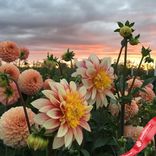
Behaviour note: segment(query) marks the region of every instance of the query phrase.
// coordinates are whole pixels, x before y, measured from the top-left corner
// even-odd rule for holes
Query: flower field
[[[121,46],[116,62],[112,63],[109,57],[100,58],[93,53],[87,58],[80,61],[73,62],[75,56],[74,52],[69,49],[58,59],[53,55],[48,54],[46,59],[44,59],[40,67],[34,66],[30,67],[26,64],[29,59],[29,49],[22,47],[11,41],[6,41],[0,42],[0,59],[2,60],[0,66],[0,156],[120,156],[127,152],[135,145],[137,146],[128,156],[134,156],[137,154],[140,156],[153,156],[156,152],[156,144],[154,136],[156,129],[152,130],[152,135],[148,138],[142,138],[143,146],[137,144],[138,139],[145,126],[156,114],[156,101],[155,97],[156,85],[156,81],[152,72],[147,75],[142,71],[141,66],[144,62],[149,63],[153,62],[151,48],[142,46],[140,50],[141,59],[139,64],[132,76],[131,70],[128,66],[129,50],[129,46],[137,46],[140,42],[140,34],[134,36],[134,24],[127,21],[124,23],[118,22],[118,27],[115,31],[116,35],[120,35],[121,39]],[[124,63],[120,64],[121,60],[121,56],[124,56]]]

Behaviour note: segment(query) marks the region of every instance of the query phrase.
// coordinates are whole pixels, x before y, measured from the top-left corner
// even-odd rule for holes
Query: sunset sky
[[[75,52],[77,58],[87,57],[91,53],[96,53],[99,57],[108,56],[116,57],[119,51],[121,38],[118,34],[113,32],[113,31],[117,26],[116,22],[128,20],[135,23],[135,34],[141,33],[141,41],[145,46],[149,46],[153,50],[152,54],[156,56],[156,0],[125,0],[121,1],[117,0],[0,0],[0,41],[8,40],[15,41],[18,45],[27,47],[31,51],[30,58],[32,60],[41,59],[46,57],[47,52],[53,53],[56,56],[60,56],[68,47]],[[139,54],[141,45],[134,48],[129,46],[129,52],[132,58]]]

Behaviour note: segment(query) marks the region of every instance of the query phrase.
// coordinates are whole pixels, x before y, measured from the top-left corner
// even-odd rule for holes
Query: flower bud
[[[132,33],[132,29],[128,26],[124,25],[126,26],[124,26],[120,28],[120,32],[119,32],[121,36],[125,38],[130,36]]]
[[[27,141],[28,147],[34,149],[35,151],[39,149],[39,150],[43,150],[47,147],[48,143],[48,140],[47,139],[40,136],[34,135],[36,134],[32,134],[28,136],[30,137],[27,138]]]
[[[137,45],[139,42],[139,40],[135,38],[131,38],[129,41],[130,44],[133,45]]]

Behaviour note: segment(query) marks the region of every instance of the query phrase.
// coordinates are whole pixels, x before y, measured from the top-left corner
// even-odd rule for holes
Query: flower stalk
[[[140,68],[144,58],[144,57],[143,55],[140,61],[139,65],[137,69],[137,72],[133,79],[132,83],[129,89],[128,94],[130,94],[134,85],[136,79],[138,74],[137,74]]]
[[[31,128],[29,120],[28,115],[26,108],[26,104],[25,103],[21,92],[17,82],[13,79],[12,78],[8,78],[11,80],[15,83],[20,97],[21,103],[23,107],[26,120],[28,128],[29,133],[31,133]]]
[[[123,77],[123,83],[122,94],[121,92],[123,98],[125,96],[126,82],[126,76],[127,72],[126,74],[127,70],[127,53],[128,43],[127,38],[123,39],[125,40],[125,47],[124,62]],[[120,121],[120,133],[122,137],[124,133],[124,123],[125,109],[125,103],[122,102],[121,104],[121,108]]]

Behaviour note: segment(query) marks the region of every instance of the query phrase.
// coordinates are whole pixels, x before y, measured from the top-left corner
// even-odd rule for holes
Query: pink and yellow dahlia
[[[16,44],[16,43],[9,41],[3,41],[5,42],[0,42],[0,59],[1,57],[3,61],[9,62],[16,61],[14,60],[18,59],[19,55],[19,49],[17,45]]]
[[[89,104],[94,104],[96,101],[96,104],[97,108],[105,106],[109,105],[108,104],[108,102],[106,96],[113,98],[114,98],[114,96],[111,90],[112,88],[114,76],[113,75],[113,68],[111,67],[111,63],[110,59],[106,58],[105,58],[101,60],[95,55],[92,54],[88,59],[81,61],[76,63],[77,68],[78,67],[76,71],[72,76],[76,76],[80,75],[82,78],[82,82],[83,84],[87,89],[86,99],[88,100]]]
[[[19,74],[20,76],[20,71],[19,70],[15,65],[8,63],[6,64],[5,64],[1,66],[0,67],[0,73],[4,73],[9,75],[9,76],[15,80],[18,80]]]
[[[4,87],[0,87],[0,103],[4,105],[9,105],[13,104],[18,101],[19,97],[19,94],[15,83],[14,82],[10,82],[8,86]]]
[[[64,79],[62,79],[59,84],[58,82],[49,83],[52,90],[43,90],[43,94],[45,95],[45,98],[41,98],[32,102],[32,105],[39,110],[40,114],[36,115],[34,119],[36,123],[42,126],[47,130],[52,132],[56,131],[57,133],[54,139],[53,144],[53,148],[55,149],[65,145],[65,147],[70,147],[70,146],[75,139],[77,141],[80,146],[81,142],[82,144],[83,136],[82,130],[83,128],[90,132],[90,127],[88,123],[88,122],[90,118],[90,112],[92,108],[93,107],[88,105],[85,99],[86,92],[86,88],[84,87],[77,88],[76,84],[72,81],[69,83]]]
[[[23,71],[20,75],[18,80],[18,84],[20,88],[23,93],[29,95],[33,95],[40,91],[41,87],[42,89],[43,84],[43,80],[41,75],[38,71],[31,69],[30,69]]]
[[[26,121],[24,112],[23,107],[19,106],[21,107],[14,107],[10,109],[1,116],[0,121],[0,139],[3,140],[3,143],[8,146],[15,148],[20,148],[26,146],[27,146],[27,142],[26,142],[29,135],[28,129]],[[34,113],[30,110],[32,109],[27,108],[27,111],[29,119],[30,125],[34,124],[34,119],[33,121]]]

